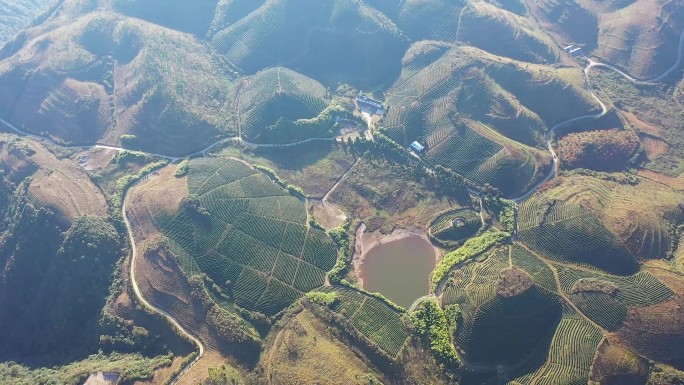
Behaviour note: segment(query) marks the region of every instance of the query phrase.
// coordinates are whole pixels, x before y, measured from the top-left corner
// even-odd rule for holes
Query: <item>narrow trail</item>
[[[352,169],[355,167],[358,162],[360,158],[359,156],[353,163],[343,174],[331,188],[324,196],[321,200],[324,203],[328,202],[329,198],[344,180]]]
[[[195,359],[189,363],[169,383],[176,384],[204,355],[205,348],[201,341],[183,328],[175,318],[163,310],[155,307],[145,299],[138,286],[135,273],[137,250],[132,228],[126,213],[126,195],[123,200],[122,211],[123,219],[131,246],[131,258],[130,275],[131,285],[137,299],[150,310],[159,314],[169,321],[180,333],[192,341],[198,348],[199,353]],[[553,160],[553,166],[549,174],[526,193],[512,200],[518,204],[523,202],[535,193],[544,184],[556,176],[559,163],[552,141],[557,129],[568,124],[586,119],[597,119],[603,117],[608,111],[607,107],[590,88],[589,92],[599,105],[601,109],[600,113],[582,115],[559,123],[552,127],[546,135],[546,143]],[[0,117],[1,123],[15,133],[21,136],[48,143],[58,147],[87,150],[92,149],[106,149],[120,152],[125,151],[133,151],[174,162],[180,161],[184,156],[170,156],[162,154],[128,149],[116,146],[102,144],[84,145],[67,145],[58,143],[47,137],[30,133],[22,130]],[[638,84],[653,84],[665,78],[678,69],[682,61],[682,53],[684,46],[684,29],[680,36],[677,59],[675,63],[661,75],[648,80],[639,80],[611,65],[587,59],[589,63],[584,69],[585,78],[587,85],[591,86],[589,74],[593,68],[604,68],[614,71],[633,83]],[[336,141],[336,138],[312,138],[287,144],[260,144],[243,141],[241,125],[238,117],[238,136],[220,139],[201,150],[185,155],[191,157],[202,157],[207,156],[207,152],[222,144],[234,141],[253,148],[284,148],[317,141]],[[414,302],[411,308],[416,306],[423,300],[432,296],[425,296]],[[235,107],[239,109],[239,96]],[[326,196],[338,185],[336,184]],[[553,270],[557,280],[557,275],[554,268]]]

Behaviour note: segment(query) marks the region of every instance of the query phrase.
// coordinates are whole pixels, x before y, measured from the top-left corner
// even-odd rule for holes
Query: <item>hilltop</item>
[[[234,132],[232,117],[234,95],[231,68],[201,44],[185,35],[134,19],[105,12],[88,14],[63,27],[47,30],[25,44],[0,64],[0,82],[4,87],[1,114],[12,123],[33,133],[43,133],[63,143],[85,144],[98,142],[172,154],[181,154],[204,147],[216,136]]]
[[[216,32],[211,39],[215,48],[247,73],[256,73],[262,68],[278,65],[285,65],[327,84],[334,84],[340,81],[367,88],[390,85],[399,70],[397,63],[406,47],[407,43],[400,30],[384,15],[360,2],[350,0],[318,1],[270,0],[242,19]]]

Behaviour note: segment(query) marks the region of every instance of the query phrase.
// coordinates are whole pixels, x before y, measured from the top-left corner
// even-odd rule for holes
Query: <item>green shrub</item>
[[[439,263],[433,272],[432,281],[432,290],[435,291],[440,283],[454,266],[478,255],[497,243],[499,243],[511,237],[511,233],[489,231],[479,236],[466,241],[463,246],[445,255],[443,259]]]
[[[484,207],[494,215],[505,230],[509,232],[513,232],[515,228],[515,214],[516,204],[512,200],[503,199],[498,196],[494,196],[487,194],[483,200]]]
[[[120,151],[112,158],[111,163],[116,164],[120,166],[124,166],[131,162],[139,164],[143,164],[147,160],[147,156],[143,153],[132,151]]]
[[[461,305],[457,304],[446,305],[444,310],[447,321],[449,328],[450,335],[454,334],[458,326],[458,323],[462,315]]]
[[[422,302],[416,310],[411,315],[411,319],[415,328],[415,332],[428,344],[431,351],[447,371],[454,371],[460,367],[460,361],[451,342],[449,327],[446,315],[433,298]]]
[[[189,166],[190,163],[188,158],[186,158],[178,164],[174,173],[174,176],[178,178],[188,175],[190,167]]]
[[[344,224],[336,228],[330,230],[328,233],[331,238],[338,248],[340,254],[336,263],[332,270],[327,274],[331,283],[341,283],[346,275],[349,268],[350,258],[349,222],[345,222]]]
[[[320,292],[311,292],[306,294],[307,299],[316,304],[323,306],[332,307],[338,302],[339,298],[338,294],[334,292],[326,292],[328,293]]]
[[[126,134],[122,135],[121,134],[120,140],[122,147],[127,148],[133,148],[137,145],[138,139],[136,135]]]

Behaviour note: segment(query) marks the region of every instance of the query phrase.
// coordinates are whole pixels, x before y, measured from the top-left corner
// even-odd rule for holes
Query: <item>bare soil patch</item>
[[[506,298],[511,298],[519,295],[525,292],[533,286],[534,282],[527,272],[518,268],[510,268],[502,271],[499,276],[499,279],[497,283],[496,292],[498,296]]]
[[[572,287],[570,291],[571,294],[584,293],[602,293],[610,295],[614,295],[618,291],[618,287],[615,283],[598,279],[590,278],[585,279],[581,279],[575,283]]]
[[[343,224],[347,219],[346,215],[338,206],[326,201],[315,201],[311,203],[311,207],[315,220],[327,230],[335,228]]]

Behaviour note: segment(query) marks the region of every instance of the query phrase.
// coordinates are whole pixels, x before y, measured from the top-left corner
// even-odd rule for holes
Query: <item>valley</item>
[[[136,377],[156,384],[299,383],[315,378],[322,383],[335,383],[334,373],[345,373],[360,384],[392,383],[527,384],[603,383],[612,377],[657,384],[663,370],[674,377],[684,356],[678,346],[684,336],[684,317],[681,313],[680,233],[684,220],[684,196],[655,165],[665,153],[648,149],[643,131],[621,139],[609,131],[629,133],[633,100],[632,93],[659,87],[663,93],[681,69],[684,29],[680,30],[669,67],[631,72],[594,56],[572,60],[559,51],[554,41],[568,31],[544,32],[544,22],[500,8],[495,2],[465,1],[453,44],[427,41],[410,45],[401,31],[406,4],[377,7],[371,2],[334,1],[307,15],[310,21],[341,23],[347,13],[361,16],[358,34],[379,28],[389,50],[408,50],[392,84],[370,72],[356,78],[358,67],[336,74],[352,84],[332,90],[329,76],[306,62],[315,58],[306,49],[293,57],[266,55],[260,45],[248,54],[245,40],[265,37],[264,47],[283,43],[257,19],[297,9],[286,0],[251,3],[234,0],[223,6],[243,10],[245,18],[212,31],[214,48],[186,64],[202,74],[207,89],[178,90],[179,77],[158,61],[141,66],[147,72],[156,65],[164,114],[181,113],[160,118],[156,96],[110,95],[114,119],[131,114],[125,126],[106,122],[104,131],[83,141],[62,134],[72,129],[34,120],[0,108],[0,122],[12,138],[35,149],[12,161],[9,173],[21,179],[23,161],[47,172],[34,174],[25,191],[33,205],[45,205],[67,220],[67,228],[96,215],[111,221],[127,245],[117,265],[121,276],[105,307],[133,300],[135,310],[114,313],[129,325],[141,324],[170,342],[148,356],[173,357],[165,374]],[[354,99],[357,88],[374,86],[385,81],[379,96],[388,113],[364,135],[351,141],[335,131],[339,120],[362,121]],[[498,19],[504,32],[513,25],[526,27],[515,53],[468,35],[475,24],[468,19]],[[105,10],[98,18],[89,13],[79,24],[106,22],[105,36],[131,28],[153,36],[167,36],[155,25]],[[387,235],[407,228],[424,237],[402,239],[367,251],[366,261],[357,261],[357,246],[369,233]],[[0,91],[15,67],[36,64],[37,44],[0,63]],[[96,190],[64,207],[62,197],[82,188],[58,181],[87,172]],[[78,155],[107,150],[112,160],[85,172],[68,166]],[[178,35],[182,48],[155,47],[159,52],[180,49],[206,51],[193,38]],[[607,354],[619,354],[639,362],[623,374]],[[675,149],[679,127],[665,126],[669,134],[656,137]],[[316,44],[295,19],[287,32]],[[314,351],[332,361],[329,369],[315,369]],[[426,151],[415,155],[406,148],[414,141],[425,144]],[[615,146],[630,147],[623,159],[614,155]],[[143,48],[132,61],[150,60]],[[668,159],[682,159],[677,151],[667,150]],[[643,177],[645,170],[659,175],[656,180]],[[125,107],[119,104],[128,97],[138,101]],[[590,157],[599,142],[598,153],[605,161]],[[137,115],[149,101],[152,111]]]

